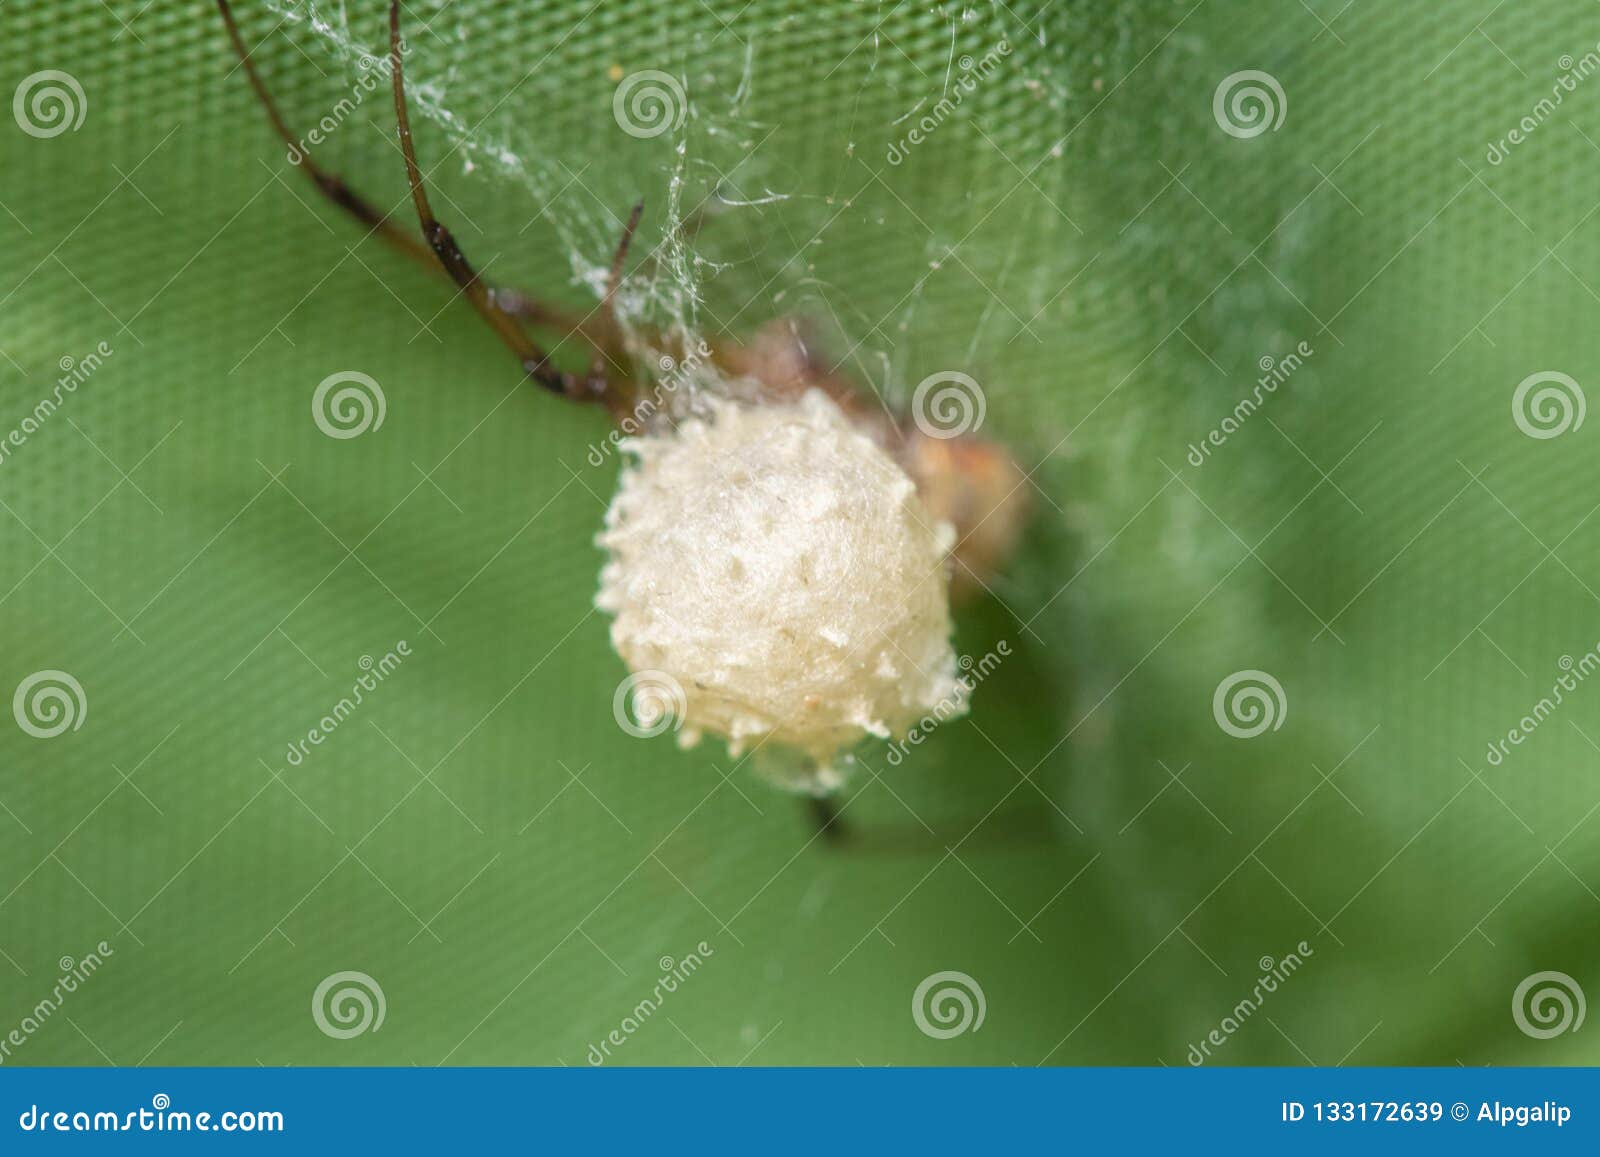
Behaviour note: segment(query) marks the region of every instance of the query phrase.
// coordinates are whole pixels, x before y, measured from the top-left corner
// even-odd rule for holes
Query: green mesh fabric
[[[77,727],[50,739],[0,726],[0,1035],[20,1027],[5,1064],[580,1064],[615,1029],[614,1063],[1180,1063],[1215,1030],[1215,1063],[1596,1063],[1593,1031],[1529,1036],[1512,1012],[1523,979],[1551,970],[1600,995],[1600,684],[1577,681],[1600,635],[1593,423],[1535,439],[1512,416],[1518,383],[1554,371],[1592,391],[1597,380],[1599,81],[1584,74],[1548,111],[1535,111],[1600,39],[1591,4],[1088,2],[416,1],[405,8],[419,150],[441,214],[489,277],[587,311],[628,205],[647,203],[624,305],[633,323],[744,336],[775,316],[807,317],[861,385],[902,403],[927,374],[960,369],[982,384],[986,424],[1028,470],[1035,516],[1019,559],[957,623],[963,652],[1012,651],[955,722],[892,766],[870,747],[847,800],[861,847],[822,847],[800,807],[711,743],[690,751],[623,733],[611,710],[623,671],[592,602],[600,556],[592,544],[618,463],[588,461],[604,420],[518,385],[516,366],[445,282],[369,240],[286,164],[208,3],[0,5],[5,93],[58,69],[81,86],[82,125],[47,137],[0,125],[0,427],[19,430],[71,364],[100,363],[0,460],[1,691],[62,670],[84,689]],[[314,156],[386,207],[404,208],[404,177],[383,90],[336,115],[385,41],[383,3],[239,2],[242,30],[297,132],[336,116]],[[385,421],[357,438],[328,438],[311,415],[317,383],[348,370],[381,383]],[[682,123],[653,138],[623,132],[612,104],[621,79],[660,70],[682,87]],[[983,1024],[945,1039],[919,1029],[913,993],[934,973],[961,972],[984,994]],[[338,1039],[311,1011],[325,977],[365,972],[385,995],[382,1028]],[[1276,729],[1239,739],[1218,725],[1213,694],[1234,672],[1257,670],[1282,686]],[[1253,136],[1223,132],[1213,100],[1226,77],[1263,70],[1282,87],[1282,124]],[[403,639],[410,653],[323,743],[292,764],[289,749]],[[1195,466],[1189,455],[1302,342],[1301,365]],[[1577,688],[1493,763],[1486,754],[1556,686],[1568,659]],[[37,1004],[104,940],[104,965],[33,1029]],[[703,966],[642,1016],[662,973],[695,951]],[[1535,127],[1491,164],[1487,149],[1527,117]],[[888,152],[927,116],[935,126],[895,164]],[[1292,952],[1299,970],[1241,1012]],[[692,238],[673,232],[699,206],[713,210]],[[961,87],[1004,39],[999,69]]]

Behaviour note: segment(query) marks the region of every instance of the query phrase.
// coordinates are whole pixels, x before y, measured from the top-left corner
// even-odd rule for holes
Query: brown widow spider
[[[289,146],[289,158],[328,199],[408,256],[449,276],[475,311],[516,358],[526,378],[548,392],[575,402],[599,404],[629,434],[657,419],[675,420],[646,395],[643,385],[630,370],[641,344],[682,360],[689,356],[685,339],[655,332],[632,345],[619,320],[615,300],[644,202],[634,204],[611,260],[601,300],[591,316],[580,319],[524,293],[493,288],[484,282],[449,229],[434,214],[416,156],[404,83],[399,0],[391,0],[389,11],[389,65],[398,135],[411,198],[420,225],[421,243],[340,178],[321,167],[298,144],[250,57],[228,0],[216,0],[229,38],[276,134]],[[817,359],[800,325],[781,321],[762,327],[751,342],[720,340],[702,347],[719,378],[754,385],[760,403],[775,404],[820,392],[832,401],[848,423],[900,467],[934,523],[954,530],[947,548],[957,595],[984,586],[1013,550],[1025,516],[1025,477],[1002,447],[960,429],[940,429],[918,413],[911,424],[868,400],[847,378]],[[580,373],[558,367],[530,331],[539,328],[577,339],[592,351],[588,368]],[[810,801],[820,833],[835,842],[844,835],[835,804],[816,791]],[[955,378],[976,390],[971,378],[959,374],[934,377]],[[818,695],[809,695],[804,706],[813,708]],[[918,405],[930,382],[918,387]]]

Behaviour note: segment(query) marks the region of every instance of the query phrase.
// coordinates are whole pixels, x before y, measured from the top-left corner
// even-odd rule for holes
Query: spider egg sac
[[[951,645],[946,559],[954,532],[930,521],[910,477],[821,391],[811,390],[795,401],[756,405],[717,400],[706,418],[686,419],[677,429],[623,442],[632,455],[597,542],[609,551],[596,605],[612,614],[611,641],[634,675],[636,690],[655,699],[640,712],[659,718],[667,698],[685,747],[707,733],[723,736],[735,758],[749,745],[769,739],[810,758],[804,774],[783,774],[790,786],[821,793],[842,782],[834,759],[868,735],[888,739],[936,709],[941,719],[964,710],[966,692]]]

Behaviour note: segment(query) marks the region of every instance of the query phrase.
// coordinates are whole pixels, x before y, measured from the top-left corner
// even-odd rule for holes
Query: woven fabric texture
[[[622,305],[632,323],[738,339],[777,317],[803,318],[861,387],[903,407],[927,375],[960,370],[981,386],[983,425],[1027,469],[1033,516],[1019,558],[957,621],[960,654],[1008,653],[975,691],[971,712],[893,762],[870,746],[844,800],[860,846],[816,842],[804,808],[711,742],[689,751],[619,728],[612,699],[625,674],[593,602],[601,556],[592,542],[619,470],[601,415],[519,384],[517,366],[444,280],[369,239],[287,164],[210,3],[0,4],[7,120],[0,124],[0,692],[63,688],[64,731],[25,693],[0,729],[0,1039],[16,1027],[4,1064],[557,1064],[610,1063],[1183,1064],[1208,1039],[1207,1063],[1600,1063],[1593,1031],[1530,1035],[1524,980],[1600,995],[1600,679],[1596,423],[1577,408],[1600,381],[1600,78],[1600,14],[1577,0],[1492,3],[716,0],[414,0],[404,6],[417,146],[439,213],[490,280],[587,312],[630,205],[646,202]],[[312,157],[411,224],[382,65],[386,4],[239,0],[236,15],[262,74]],[[384,415],[356,437],[330,437],[313,401],[320,382],[358,372],[380,388]],[[351,983],[383,1005],[383,1022],[347,1036],[327,1002]],[[94,974],[54,1002],[57,980],[94,957]],[[664,123],[625,98],[650,82]],[[322,726],[365,675],[361,705]]]

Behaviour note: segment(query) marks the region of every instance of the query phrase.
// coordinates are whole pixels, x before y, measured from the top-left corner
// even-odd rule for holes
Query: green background
[[[1517,1030],[1510,1001],[1524,976],[1556,969],[1600,995],[1600,686],[1584,686],[1498,768],[1484,754],[1600,636],[1595,422],[1544,441],[1518,431],[1510,398],[1528,374],[1557,370],[1590,387],[1600,364],[1600,80],[1588,78],[1499,166],[1485,155],[1600,38],[1592,3],[1188,3],[422,2],[407,5],[419,146],[441,213],[488,275],[585,309],[628,204],[646,198],[638,260],[710,196],[711,224],[630,282],[627,307],[640,321],[742,335],[780,314],[812,318],[855,378],[897,400],[928,373],[958,368],[982,382],[990,432],[1029,470],[1034,516],[1022,554],[989,596],[958,616],[962,650],[1013,649],[972,710],[893,769],[870,747],[847,802],[861,847],[816,845],[802,809],[711,742],[690,752],[622,733],[610,710],[623,671],[592,602],[600,556],[592,543],[617,470],[585,461],[604,421],[518,385],[514,364],[443,282],[369,241],[287,166],[206,2],[0,5],[3,95],[43,68],[69,71],[86,95],[84,124],[47,140],[0,123],[0,427],[21,423],[70,358],[107,341],[115,354],[0,466],[0,686],[58,667],[84,686],[83,726],[48,741],[0,726],[0,1033],[51,992],[58,963],[108,941],[115,955],[7,1064],[575,1064],[655,986],[659,960],[710,945],[706,965],[615,1053],[618,1063],[1175,1064],[1254,987],[1261,961],[1310,945],[1305,967],[1215,1053],[1218,1063],[1596,1063],[1596,1026],[1538,1041]],[[350,44],[382,51],[384,4],[244,3],[238,13],[267,80],[302,133],[356,83]],[[405,194],[386,103],[372,100],[314,152],[387,208]],[[673,73],[688,95],[683,126],[651,140],[624,134],[611,110],[617,77],[647,68]],[[349,441],[324,437],[309,413],[316,383],[344,369],[375,377],[388,400],[385,424]],[[1210,707],[1220,680],[1251,667],[1274,675],[1288,703],[1279,728],[1247,741],[1223,733]],[[320,980],[344,969],[370,973],[388,1005],[380,1031],[330,1040],[308,1007]],[[917,983],[939,970],[966,972],[986,995],[982,1028],[936,1041],[910,1015]],[[1278,129],[1236,140],[1212,116],[1217,85],[1244,68],[1271,72],[1287,98]],[[303,766],[286,766],[285,750],[401,638],[414,653]],[[1002,36],[1013,53],[902,165],[884,151]],[[1184,456],[1299,341],[1315,353],[1202,467]]]

